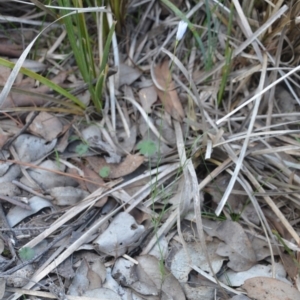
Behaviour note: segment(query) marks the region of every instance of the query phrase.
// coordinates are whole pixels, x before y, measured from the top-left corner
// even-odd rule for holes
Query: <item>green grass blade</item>
[[[179,17],[188,24],[188,26],[192,33],[201,51],[204,58],[206,57],[206,52],[204,46],[200,37],[196,31],[195,27],[193,25],[185,15],[185,14],[180,11],[175,5],[168,0],[161,0],[162,4],[163,3],[168,7]],[[209,68],[207,65],[207,63],[205,60],[205,68]]]
[[[40,82],[45,85],[54,90],[60,94],[71,100],[82,108],[85,109],[85,104],[81,102],[78,98],[73,95],[58,85],[54,83],[50,80],[30,70],[23,67],[21,67],[20,70],[21,73]],[[15,65],[15,64],[11,62],[0,57],[0,65],[13,69]]]

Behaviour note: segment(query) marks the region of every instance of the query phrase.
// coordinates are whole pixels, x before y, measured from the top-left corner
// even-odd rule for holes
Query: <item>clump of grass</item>
[[[104,49],[102,54],[100,63],[97,65],[94,55],[93,49],[96,47],[91,34],[88,29],[88,24],[87,17],[83,14],[75,14],[64,18],[62,18],[66,28],[70,45],[76,61],[77,66],[84,81],[88,85],[88,89],[97,112],[101,112],[102,108],[102,93],[108,69],[107,66],[108,58],[112,36],[115,30],[115,24],[112,25],[107,36]],[[74,1],[64,0],[60,0],[59,3],[61,7],[83,8],[83,2],[78,0]],[[61,8],[61,14],[66,16],[67,11]]]

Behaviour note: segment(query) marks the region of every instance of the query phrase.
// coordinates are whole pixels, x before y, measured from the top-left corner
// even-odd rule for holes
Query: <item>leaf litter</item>
[[[296,47],[294,28],[287,10],[297,15],[299,8],[288,1],[282,5],[260,4],[251,11],[246,2],[232,1],[232,6],[209,1],[190,4],[164,0],[160,3],[128,1],[128,14],[143,11],[140,20],[127,18],[126,29],[130,39],[125,42],[121,36],[114,36],[114,52],[110,59],[119,69],[109,78],[103,92],[103,108],[101,116],[90,105],[91,96],[74,63],[65,53],[67,40],[57,39],[64,30],[61,24],[49,30],[52,35],[41,34],[36,60],[26,59],[22,63],[25,68],[46,76],[53,82],[77,95],[88,106],[85,111],[59,96],[52,88],[20,73],[14,79],[15,83],[1,106],[0,133],[0,212],[1,216],[0,249],[0,296],[4,299],[18,299],[24,293],[33,299],[55,297],[60,300],[77,299],[299,299],[299,181],[298,167],[299,133],[297,121],[299,114],[298,77],[296,70],[298,54],[289,47]],[[20,41],[12,33],[9,57],[18,57],[23,54]],[[24,32],[22,41],[27,45],[32,41],[36,28],[33,22]],[[0,85],[5,86],[12,73],[9,68],[1,65]],[[176,34],[176,27],[183,22],[189,28],[183,37]],[[26,15],[34,14],[26,4],[17,8]],[[5,37],[12,28],[8,25],[0,30]],[[252,103],[256,96],[263,96],[259,106]],[[28,23],[27,17],[18,17],[20,22]],[[286,46],[280,34],[290,41]],[[209,25],[203,32],[199,25]],[[234,17],[230,28],[231,12]]]

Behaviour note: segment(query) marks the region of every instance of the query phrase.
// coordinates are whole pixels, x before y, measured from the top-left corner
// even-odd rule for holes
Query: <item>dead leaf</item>
[[[19,158],[22,162],[30,162],[35,161],[41,158],[46,155],[51,151],[52,151],[56,144],[57,140],[55,139],[50,142],[52,143],[49,143],[45,140],[39,137],[36,137],[32,135],[28,134],[23,134],[17,137],[17,139],[13,142],[13,146],[14,146],[18,154]]]
[[[226,243],[220,243],[218,249],[216,253],[221,256],[228,256],[229,260],[228,267],[235,271],[245,271],[251,268],[256,262],[256,257],[252,245],[242,227],[236,222],[228,220],[220,223],[217,229],[217,237]]]
[[[138,94],[139,94],[139,98],[143,108],[147,114],[152,112],[151,106],[157,101],[157,94],[155,86],[149,86],[151,87],[147,87],[140,90]]]
[[[112,275],[116,281],[120,284],[124,286],[129,286],[138,281],[138,277],[136,273],[136,265],[132,262],[128,260],[121,257],[116,260],[116,261],[113,268]]]
[[[3,299],[4,293],[5,295],[6,280],[5,278],[0,278],[0,299]]]
[[[174,277],[172,273],[168,272],[156,257],[149,255],[143,255],[136,258],[139,264],[137,266],[137,270],[138,274],[141,271],[145,272],[155,285],[157,289],[166,295],[166,299],[181,300],[185,300],[186,299],[178,280]]]
[[[241,286],[247,280],[251,278],[260,277],[272,277],[272,266],[270,265],[264,265],[258,264],[253,266],[253,267],[246,271],[240,272],[235,272],[231,270],[229,270],[225,273],[220,276],[219,279],[222,282],[227,285],[230,284],[230,286],[237,287]],[[283,282],[289,283],[289,282],[286,278],[286,273],[282,264],[276,263],[275,264],[275,277]]]
[[[30,265],[27,265],[13,273],[7,279],[7,286],[14,287],[18,287],[18,288],[22,287],[29,282],[29,281],[33,274],[35,270],[33,266],[33,264],[28,264]]]
[[[49,142],[53,140],[59,136],[62,132],[63,130],[63,126],[59,119],[55,116],[46,112],[40,112],[37,116],[32,122],[29,127],[30,131],[35,135],[42,137],[44,139]],[[31,118],[33,113],[31,113],[26,117],[26,122],[28,122]]]
[[[120,67],[119,72],[120,83],[119,81],[120,88],[123,84],[130,85],[140,77],[142,73],[137,69],[135,68],[133,68],[125,64],[122,63],[118,66]]]
[[[55,173],[55,171],[64,172],[64,167],[62,170],[62,165],[58,166],[56,162],[49,160],[45,160],[38,166],[42,169],[28,169],[27,172],[36,183],[41,187],[46,190],[51,188],[63,186],[77,186],[78,184],[74,179],[68,176]],[[31,187],[31,184],[26,177],[23,176],[20,180],[23,183]],[[49,169],[50,171],[45,170]]]
[[[49,190],[50,194],[54,199],[54,204],[59,205],[57,206],[62,206],[69,205],[67,206],[74,205],[85,198],[90,195],[89,193],[81,189],[70,186],[65,186],[63,187],[56,187],[52,188]]]
[[[83,293],[82,296],[87,297],[89,297],[89,299],[99,299],[100,295],[101,297],[101,299],[106,300],[122,300],[122,299],[117,293],[110,289],[104,288],[99,288],[97,289],[89,290]]]
[[[281,256],[282,261],[286,271],[291,279],[294,280],[296,280],[297,276],[299,276],[299,273],[300,269],[296,261],[295,263],[295,260],[297,260],[290,255],[285,253],[281,253],[280,258]]]
[[[29,199],[28,203],[31,208],[31,210],[25,210],[22,208],[18,206],[16,206],[9,210],[7,214],[7,220],[10,226],[13,227],[24,219],[47,207],[53,207],[52,203],[45,199],[37,196],[35,196],[30,199]]]
[[[23,49],[21,45],[12,44],[6,43],[1,42],[0,45],[0,52],[1,56],[18,57],[20,57],[23,52]]]
[[[95,250],[110,255],[117,257],[122,255],[126,253],[131,247],[134,248],[137,246],[136,244],[141,236],[145,230],[144,226],[137,224],[134,218],[129,214],[125,212],[121,212],[114,218],[107,229],[95,239],[94,244]]]
[[[8,135],[1,130],[0,135],[0,148],[1,150],[7,141],[9,137],[9,135]]]
[[[113,164],[107,163],[105,159],[100,157],[90,157],[86,158],[93,170],[99,174],[100,171],[105,167],[109,168],[109,170],[107,178],[112,179],[121,177],[131,173],[137,169],[144,161],[144,157],[139,155],[130,155],[130,154],[126,156],[126,158],[121,163],[117,164]]]
[[[77,296],[81,296],[82,294],[83,293],[88,290],[89,286],[89,281],[87,277],[89,267],[85,259],[84,258],[81,262],[79,267],[77,269],[74,278],[73,278],[68,290],[68,295]]]
[[[211,274],[211,270],[209,265],[207,261],[206,255],[199,243],[187,243],[186,247],[188,254],[184,248],[180,249],[173,257],[167,259],[171,261],[171,270],[173,275],[181,282],[187,282],[190,273],[192,269],[191,265],[195,265],[201,267],[201,269]],[[214,273],[218,273],[222,266],[223,262],[225,259],[216,254],[216,251],[220,241],[215,240],[207,244],[207,250],[210,260],[211,265]]]
[[[125,154],[132,152],[133,149],[136,144],[137,128],[136,124],[135,126],[134,124],[130,129],[130,134],[129,138],[125,130],[123,131],[117,131],[117,135],[118,141],[120,147],[124,153]]]
[[[242,287],[248,292],[248,296],[257,300],[293,300],[300,299],[300,292],[296,290],[293,286],[283,282],[277,279],[265,277],[257,277],[246,280],[244,285]]]
[[[37,88],[30,87],[26,89],[29,91],[34,93],[39,97],[33,97],[30,95],[23,93],[11,92],[7,98],[5,100],[2,106],[1,107],[2,109],[6,108],[24,106],[40,106],[45,104],[48,100],[44,100],[43,94],[50,92],[51,90],[48,86],[43,85]],[[60,84],[65,80],[67,76],[67,72],[62,72],[58,74],[58,75],[51,79],[51,81],[59,85]],[[7,76],[5,75],[0,75],[0,85],[4,77]]]
[[[174,82],[172,80],[172,76],[169,70],[169,63],[166,59],[161,65],[157,65],[154,70],[155,79],[159,85],[163,90],[155,86],[159,98],[163,104],[166,111],[175,119],[181,122],[185,115],[183,108],[178,96],[175,86]]]

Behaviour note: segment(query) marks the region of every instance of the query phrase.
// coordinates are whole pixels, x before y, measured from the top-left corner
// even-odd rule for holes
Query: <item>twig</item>
[[[33,209],[28,205],[20,202],[10,197],[3,195],[0,194],[0,200],[3,200],[20,207],[30,211]]]

